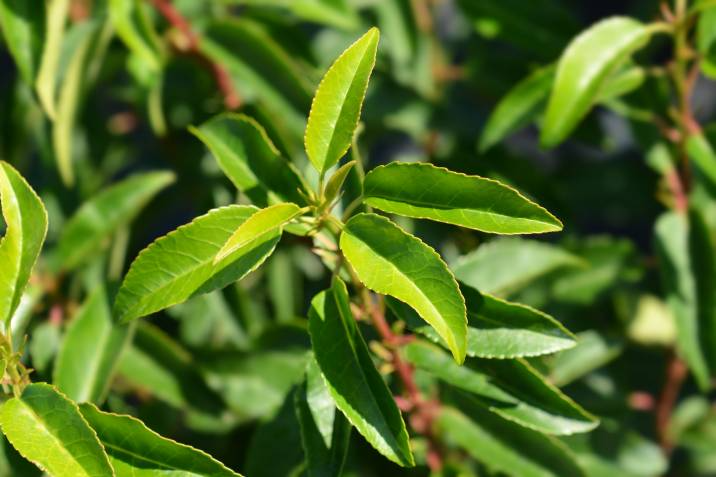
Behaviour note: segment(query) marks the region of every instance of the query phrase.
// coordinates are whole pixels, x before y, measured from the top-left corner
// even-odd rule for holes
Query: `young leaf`
[[[24,81],[29,85],[33,85],[38,71],[44,39],[45,17],[45,2],[28,2],[24,0],[0,0],[0,26],[4,35],[5,42],[16,63]]]
[[[698,134],[690,136],[687,140],[686,146],[689,156],[700,172],[712,186],[716,187],[716,154],[708,141],[703,134]]]
[[[88,298],[71,323],[66,334],[55,365],[53,383],[74,402],[90,402],[101,403],[110,385],[116,366],[125,347],[128,343],[131,335],[129,327],[114,324],[112,318],[104,286],[100,285]]]
[[[40,199],[20,174],[6,162],[0,160],[0,200],[2,212],[7,229],[4,237],[0,238],[0,309],[0,322],[7,325],[19,303],[45,239],[48,224],[47,213]]]
[[[528,306],[503,300],[486,294],[482,294],[464,284],[460,284],[460,289],[466,301],[468,323],[467,340],[467,355],[474,357],[505,359],[545,355],[571,348],[576,345],[576,337],[554,318]],[[443,341],[432,328],[424,324],[410,307],[388,296],[386,301],[392,311],[407,323],[410,328],[426,336],[434,342],[444,345]]]
[[[544,147],[554,147],[564,140],[588,112],[598,98],[600,90],[609,76],[618,66],[635,52],[647,44],[651,33],[650,29],[639,21],[626,17],[613,17],[601,21],[587,29],[573,40],[564,52],[558,64],[555,80],[549,100],[541,133],[541,142]]]
[[[44,46],[35,85],[40,102],[50,119],[55,119],[55,94],[62,43],[69,9],[70,0],[45,0],[46,20]]]
[[[240,250],[249,246],[256,242],[262,242],[281,233],[284,225],[302,213],[301,209],[296,205],[292,203],[280,203],[257,211],[249,217],[239,226],[222,247],[217,254],[214,260],[215,264],[221,261],[228,256],[234,254]]]
[[[333,202],[339,195],[342,187],[348,175],[356,164],[355,160],[348,162],[336,170],[327,183],[324,192],[324,199],[329,203]]]
[[[12,445],[19,451],[21,455],[54,477],[115,477],[108,458],[95,433],[83,418],[78,409],[77,405],[48,384],[41,383],[28,385],[20,396],[8,400],[0,409],[0,424],[4,433]]]
[[[569,253],[554,245],[537,241],[510,237],[496,239],[459,258],[451,267],[458,280],[480,291],[502,296],[506,296],[519,290],[532,282],[549,273],[564,267],[584,266],[580,258]]]
[[[305,201],[300,192],[308,190],[294,166],[283,158],[269,138],[263,127],[252,118],[239,114],[226,113],[217,116],[197,126],[192,126],[188,129],[209,148],[222,170],[238,189],[247,194],[256,205],[265,206],[275,202],[290,201],[305,206]]]
[[[548,382],[523,360],[470,360],[466,366],[458,366],[439,347],[419,341],[414,341],[404,347],[403,353],[407,361],[419,368],[429,372],[445,382],[461,389],[471,392],[480,403],[499,416],[525,427],[548,434],[561,435],[587,432],[598,426],[598,421]]]
[[[157,240],[142,251],[132,264],[117,295],[114,305],[114,316],[122,322],[127,322],[182,302],[197,293],[205,293],[223,287],[232,282],[238,280],[255,269],[271,254],[281,235],[279,229],[255,243],[228,256],[219,262],[214,264],[215,256],[237,228],[256,212],[256,208],[248,206],[229,206],[213,210]]]
[[[347,222],[340,238],[340,248],[363,284],[376,292],[392,296],[410,305],[444,339],[457,362],[462,363],[465,358],[467,329],[465,303],[454,277],[437,253],[430,247],[417,238],[405,232],[386,218],[373,214],[358,214]]]
[[[110,0],[108,4],[109,16],[111,22],[118,35],[131,51],[138,55],[152,71],[159,71],[163,62],[160,47],[161,43],[152,28],[151,21],[146,15],[144,2],[137,0]]]
[[[368,349],[357,327],[350,309],[348,293],[344,283],[337,278],[331,288],[318,294],[312,301],[309,313],[309,331],[316,360],[336,405],[372,446],[387,458],[403,466],[413,466],[414,462],[404,422],[389,389],[376,369]]]
[[[121,227],[127,225],[156,194],[175,180],[174,174],[170,172],[153,172],[132,176],[100,192],[82,205],[64,227],[51,262],[55,269],[70,270],[83,263],[104,246],[108,238]]]
[[[308,364],[305,381],[299,388],[295,398],[296,413],[301,429],[301,437],[307,464],[307,473],[309,477],[331,477],[341,475],[348,448],[351,430],[351,425],[342,413],[337,412],[336,407],[327,385],[315,360],[311,359]]]
[[[378,28],[372,28],[345,51],[332,65],[319,85],[312,104],[305,133],[305,149],[310,160],[321,176],[344,155],[350,146],[360,115],[363,100],[367,90],[369,78],[375,62],[379,38]]]
[[[406,216],[433,220],[491,233],[510,234],[540,233],[562,230],[562,223],[543,208],[527,199],[514,189],[491,179],[457,173],[425,163],[393,163],[372,169],[365,177],[364,191],[365,201],[368,205],[384,211]]]
[[[545,103],[554,79],[556,67],[550,64],[535,71],[512,88],[499,102],[491,114],[481,134],[479,148],[481,152],[485,152],[511,134],[530,123],[541,111]]]
[[[150,429],[141,421],[131,416],[102,412],[95,405],[86,403],[80,405],[79,409],[82,415],[97,434],[108,455],[117,477],[130,477],[140,475],[162,475],[166,474],[214,477],[241,477],[205,452],[163,437]]]

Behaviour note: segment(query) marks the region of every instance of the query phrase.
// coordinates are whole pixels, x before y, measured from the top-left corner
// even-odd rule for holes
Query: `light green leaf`
[[[492,412],[519,425],[541,432],[554,435],[566,435],[590,431],[598,425],[598,421],[546,380],[524,360],[503,360],[471,359],[463,366],[456,365],[442,349],[430,344],[416,340],[403,348],[403,353],[407,361],[419,368],[429,372],[449,384],[472,393],[480,403]]]
[[[532,282],[553,271],[566,267],[582,266],[586,264],[579,258],[554,245],[533,240],[526,240],[512,237],[495,239],[481,246],[474,251],[458,259],[451,267],[459,281],[483,292],[505,296],[520,290]]]
[[[629,64],[606,80],[604,85],[599,92],[598,102],[607,104],[618,97],[623,96],[639,88],[644,82],[646,78],[646,72],[644,68]]]
[[[348,448],[351,430],[351,425],[342,413],[337,412],[336,407],[327,385],[315,360],[311,359],[308,364],[305,381],[299,388],[295,398],[296,413],[301,429],[301,435],[304,452],[306,456],[307,466],[306,470],[309,477],[331,477],[341,475]]]
[[[514,86],[499,102],[491,114],[481,134],[479,148],[481,152],[486,151],[513,133],[532,122],[541,112],[553,82],[556,68],[553,64],[538,69]]]
[[[274,237],[282,232],[284,226],[293,219],[300,215],[302,211],[298,206],[292,203],[280,203],[257,211],[245,220],[233,233],[219,251],[216,256],[213,263],[215,264],[221,261],[227,257],[251,246],[255,243],[265,242],[266,240]]]
[[[252,118],[240,114],[226,113],[217,116],[196,127],[192,126],[188,129],[209,148],[223,171],[240,191],[246,193],[256,205],[263,206],[282,201],[291,201],[305,206],[305,200],[300,192],[308,190],[295,167],[281,156],[262,126]]]
[[[38,196],[20,174],[6,162],[0,160],[0,202],[6,228],[6,233],[0,240],[0,306],[0,322],[7,325],[15,310],[18,306],[34,265],[40,253],[46,235],[48,218],[45,208]]]
[[[272,252],[281,235],[279,230],[257,242],[228,256],[218,263],[214,263],[215,256],[237,228],[256,212],[256,208],[248,206],[229,206],[213,210],[157,240],[142,251],[132,264],[117,295],[114,306],[114,316],[122,322],[127,322],[182,302],[195,294],[204,293],[223,287],[232,282],[240,279],[258,267]]]
[[[406,216],[433,220],[491,233],[512,234],[541,233],[562,230],[562,223],[546,210],[523,196],[518,191],[495,180],[453,172],[427,163],[392,163],[372,169],[365,177],[364,190],[365,202],[369,205],[384,211]]]
[[[430,247],[417,238],[405,232],[386,218],[373,214],[358,214],[347,222],[340,238],[340,248],[363,284],[376,292],[392,296],[410,305],[444,339],[457,362],[462,363],[465,358],[467,325],[465,303],[454,277],[437,253]]]
[[[576,345],[576,337],[554,318],[528,306],[503,300],[477,291],[461,283],[460,290],[466,301],[468,322],[467,341],[467,355],[474,357],[505,359],[545,355],[571,348]],[[407,323],[411,329],[420,333],[437,343],[444,345],[443,341],[432,328],[426,325],[410,307],[388,296],[386,301],[392,311]]]
[[[74,402],[90,402],[101,403],[107,392],[120,357],[131,336],[130,327],[114,324],[112,318],[104,286],[100,285],[91,294],[73,319],[67,331],[54,368],[53,383]]]
[[[34,2],[29,2],[25,0],[1,0],[0,5],[0,24],[6,44],[16,63],[24,81],[29,85],[33,85],[38,71],[44,39],[45,17],[45,3],[40,1]]]
[[[573,39],[560,58],[541,133],[541,142],[544,147],[554,147],[565,139],[588,112],[597,100],[601,89],[614,70],[635,52],[647,44],[652,33],[650,29],[639,21],[626,17],[613,17],[600,21]]]
[[[28,385],[20,396],[9,400],[0,409],[0,424],[4,433],[12,445],[19,451],[21,455],[54,477],[115,477],[106,455],[95,433],[83,418],[75,404],[48,384],[41,383]]]
[[[408,440],[408,435],[402,417],[388,388],[374,365],[369,351],[357,327],[350,309],[348,293],[344,283],[336,278],[331,288],[318,294],[312,301],[309,313],[309,331],[316,360],[337,407],[376,450],[392,461],[404,466],[413,466],[414,462]]]
[[[140,0],[110,0],[108,4],[109,16],[111,22],[118,35],[131,51],[138,55],[152,71],[158,72],[163,62],[160,43],[145,9],[145,3]]]
[[[312,104],[305,133],[305,149],[310,160],[314,166],[322,175],[344,155],[350,146],[359,118],[370,75],[375,62],[379,38],[378,28],[372,28],[345,51],[332,65],[319,85]]]
[[[698,15],[696,34],[696,44],[701,57],[700,65],[702,70],[705,75],[712,79],[716,78],[716,8],[707,8]],[[701,2],[702,5],[707,2]],[[700,6],[697,3],[696,7]]]
[[[346,163],[335,171],[327,183],[324,192],[324,198],[326,202],[330,204],[337,198],[338,198],[342,187],[348,175],[356,164],[355,160]]]
[[[175,181],[175,175],[170,172],[153,172],[135,175],[101,191],[82,205],[64,227],[52,259],[53,267],[57,270],[61,269],[70,270],[81,264],[105,247],[109,238],[120,228],[130,223],[147,203],[161,190]]]
[[[686,145],[688,154],[690,158],[696,166],[698,170],[712,186],[716,186],[716,154],[708,141],[703,134],[698,134],[690,136],[687,140]]]
[[[147,427],[143,422],[131,416],[102,412],[95,405],[85,403],[80,406],[80,412],[97,434],[108,455],[117,477],[156,476],[172,475],[192,477],[235,477],[240,475],[228,468],[205,452],[161,436]]]
[[[551,381],[558,386],[564,386],[600,367],[604,366],[619,356],[623,347],[621,343],[603,336],[592,329],[578,334],[577,346],[571,349],[558,354],[554,358],[549,376]]]
[[[62,44],[69,8],[70,0],[44,0],[46,15],[44,46],[35,85],[40,102],[48,116],[54,120],[56,113],[56,101],[55,95]]]
[[[495,416],[464,398],[462,407],[467,408],[470,417],[455,409],[448,407],[442,409],[437,419],[437,429],[449,445],[458,445],[493,472],[518,477],[584,477],[584,473],[577,463],[573,454],[557,439],[525,428]]]

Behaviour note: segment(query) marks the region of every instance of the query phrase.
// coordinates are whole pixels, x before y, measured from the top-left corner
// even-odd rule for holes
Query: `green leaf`
[[[461,447],[493,472],[518,477],[584,477],[584,472],[578,465],[572,453],[557,439],[522,427],[493,415],[468,401],[463,407],[468,407],[470,417],[455,409],[448,407],[442,409],[437,419],[437,429],[449,444]]]
[[[647,44],[652,31],[639,21],[626,17],[613,17],[600,21],[573,39],[559,60],[555,80],[547,107],[541,133],[541,142],[544,147],[554,147],[566,138],[597,101],[601,89],[615,69],[635,52]]]
[[[457,173],[425,163],[393,163],[372,169],[365,177],[364,191],[365,201],[368,205],[384,211],[406,216],[433,220],[491,233],[512,234],[538,233],[562,230],[562,223],[543,208],[527,199],[514,189],[491,179]]]
[[[225,286],[232,282],[239,280],[262,264],[272,252],[282,233],[278,230],[248,247],[241,249],[214,264],[215,256],[237,228],[256,212],[257,208],[249,206],[229,206],[213,210],[157,240],[142,251],[134,261],[125,277],[114,304],[114,316],[122,322],[127,322],[182,302],[195,294],[205,293]]]
[[[557,354],[554,358],[549,376],[551,381],[558,386],[563,386],[568,384],[598,368],[602,367],[619,356],[623,348],[622,344],[614,340],[606,338],[595,331],[589,330],[578,334],[577,346],[561,353]]]
[[[554,245],[533,240],[526,240],[512,237],[495,239],[458,259],[451,267],[458,280],[482,292],[505,296],[520,290],[532,282],[560,268],[580,266],[586,264],[579,258]]]
[[[0,240],[0,299],[0,322],[7,325],[19,303],[45,239],[48,222],[47,213],[43,204],[35,192],[18,172],[6,162],[0,160],[0,202],[6,228],[6,233]]]
[[[378,28],[372,28],[341,54],[326,73],[318,87],[311,108],[305,133],[305,149],[312,164],[322,175],[346,153],[351,144],[354,132],[358,122],[370,75],[375,62],[379,38]]]
[[[355,30],[360,24],[360,20],[353,6],[348,5],[346,0],[221,0],[225,3],[244,5],[256,5],[262,7],[283,7],[291,10],[291,12],[299,18],[308,21],[347,30]]]
[[[249,248],[256,243],[264,242],[282,232],[284,226],[289,222],[301,214],[302,210],[296,205],[292,203],[280,203],[257,211],[245,220],[233,233],[219,251],[214,260],[214,265],[227,257],[240,251]]]
[[[35,87],[41,104],[49,117],[54,120],[56,113],[56,102],[55,93],[60,61],[60,57],[66,22],[70,4],[70,0],[44,0],[46,15],[44,46],[35,83]]]
[[[646,78],[646,72],[644,68],[638,66],[634,66],[630,64],[625,67],[620,71],[611,76],[605,83],[599,92],[598,102],[608,104],[613,100],[619,97],[627,94],[639,88],[644,82]]]
[[[83,263],[105,247],[109,238],[120,228],[130,223],[147,203],[161,190],[175,181],[175,175],[170,172],[153,172],[135,175],[101,191],[82,205],[64,227],[52,259],[52,264],[56,270],[62,269],[70,270]]]
[[[465,358],[467,329],[465,303],[454,277],[437,253],[422,241],[404,231],[386,218],[373,214],[358,214],[347,222],[340,238],[340,248],[363,284],[376,292],[392,296],[410,305],[444,339],[457,362],[462,363]]]
[[[109,388],[117,364],[123,351],[130,339],[131,333],[129,327],[114,324],[112,318],[104,286],[100,284],[91,294],[73,319],[67,331],[54,368],[53,383],[74,402],[90,402],[101,403]]]
[[[716,8],[707,8],[698,15],[696,34],[696,43],[699,53],[702,55],[700,64],[702,72],[707,76],[712,79],[716,78]]]
[[[357,327],[350,309],[348,293],[344,283],[337,278],[330,289],[320,293],[312,300],[309,312],[309,331],[316,360],[336,405],[353,425],[375,449],[392,461],[404,466],[413,466],[414,462],[404,422],[389,389],[376,369],[368,349]]]
[[[541,112],[544,106],[555,76],[555,65],[550,65],[538,69],[514,86],[499,102],[491,114],[481,134],[479,148],[482,153],[486,151],[513,133],[532,122]]]
[[[151,476],[176,475],[218,477],[234,477],[240,476],[206,453],[194,448],[163,437],[150,429],[139,420],[131,416],[102,412],[94,404],[80,404],[80,411],[89,424],[96,432],[109,457],[110,462],[115,471],[117,477]]]
[[[501,360],[471,359],[463,366],[456,365],[442,349],[430,344],[416,340],[403,347],[403,354],[406,360],[420,369],[427,371],[449,384],[472,393],[480,403],[492,412],[519,425],[541,432],[554,435],[567,435],[590,431],[598,425],[598,421],[546,380],[524,360]]]
[[[295,398],[296,412],[301,429],[302,442],[307,464],[307,473],[309,477],[331,477],[341,475],[348,448],[351,430],[351,425],[342,413],[336,412],[336,406],[316,362],[313,358],[308,364],[305,381],[299,388]]]
[[[324,192],[324,198],[326,202],[330,204],[340,195],[342,187],[348,175],[356,164],[355,160],[346,163],[335,171],[327,183]]]
[[[686,144],[687,151],[689,156],[699,171],[711,185],[716,187],[716,154],[708,141],[703,134],[696,134],[688,137]]]
[[[506,301],[480,292],[460,283],[460,290],[466,301],[468,323],[467,340],[467,355],[474,357],[505,359],[545,355],[571,348],[576,345],[576,337],[554,318],[526,305]],[[435,342],[444,345],[443,341],[432,328],[424,324],[413,310],[403,303],[388,296],[386,301],[392,311],[407,323],[410,328],[426,336]]]
[[[300,192],[308,190],[295,167],[281,156],[262,126],[252,118],[240,114],[226,113],[217,116],[196,127],[192,126],[188,129],[209,148],[223,171],[240,191],[246,193],[256,205],[263,206],[282,201],[289,201],[305,205],[305,200]]]
[[[4,433],[12,445],[19,451],[21,455],[54,477],[115,477],[106,455],[95,433],[83,418],[75,404],[48,384],[41,383],[28,385],[20,396],[9,400],[0,409],[0,424]]]
[[[109,16],[111,22],[118,35],[131,51],[138,55],[151,70],[158,72],[163,62],[159,39],[153,29],[150,18],[145,10],[145,3],[140,0],[110,0],[108,4]]]
[[[25,82],[29,85],[33,85],[38,71],[44,39],[45,17],[45,2],[28,2],[24,0],[1,0],[0,5],[0,24],[6,44],[12,55]]]

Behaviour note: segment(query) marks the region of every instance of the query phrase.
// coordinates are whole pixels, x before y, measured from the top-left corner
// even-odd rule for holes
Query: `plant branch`
[[[682,385],[687,375],[687,368],[684,362],[673,352],[667,365],[665,383],[656,405],[656,425],[661,447],[666,453],[670,453],[674,447],[669,435],[669,426],[673,409],[679,394]]]
[[[176,46],[178,50],[182,51],[193,56],[206,68],[210,71],[223,97],[224,102],[226,109],[233,110],[239,108],[242,103],[241,97],[234,87],[229,73],[227,69],[204,54],[200,47],[200,37],[195,33],[187,19],[174,7],[170,0],[152,0],[153,5],[162,16],[175,28],[182,34],[182,43]]]

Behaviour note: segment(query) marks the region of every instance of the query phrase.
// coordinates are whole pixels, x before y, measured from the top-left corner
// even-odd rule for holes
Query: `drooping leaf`
[[[574,38],[560,58],[541,133],[541,142],[544,147],[554,147],[565,139],[592,107],[597,99],[601,88],[614,70],[635,52],[647,44],[650,38],[651,30],[639,21],[626,17],[613,17],[600,21]]]
[[[53,257],[54,268],[69,270],[77,267],[103,248],[111,235],[121,227],[127,225],[158,192],[173,182],[176,176],[170,172],[153,172],[132,176],[100,192],[82,205],[67,223],[62,232]]]
[[[505,360],[471,359],[463,366],[456,365],[446,353],[434,345],[419,341],[414,341],[403,347],[403,353],[407,361],[419,368],[427,371],[451,385],[470,392],[485,407],[499,416],[528,428],[548,434],[559,435],[588,432],[598,425],[598,421],[555,387],[523,360]]]
[[[558,354],[554,358],[549,376],[551,381],[558,386],[564,386],[596,369],[605,365],[619,356],[623,347],[622,343],[601,335],[595,331],[591,330],[578,334],[577,346]]]
[[[272,238],[281,233],[284,225],[301,214],[301,210],[296,204],[290,203],[279,203],[257,211],[245,220],[233,233],[219,251],[214,259],[214,263],[218,263],[225,258],[240,251],[240,250],[251,246],[257,242],[263,242],[268,238]]]
[[[337,59],[326,73],[317,90],[311,108],[305,134],[305,147],[307,155],[316,169],[322,174],[337,162],[346,152],[351,144],[354,132],[358,122],[364,97],[366,93],[369,79],[375,62],[379,38],[378,28],[372,28],[352,45]]]
[[[131,332],[128,326],[114,324],[112,318],[104,286],[99,285],[91,294],[73,319],[64,338],[54,369],[53,383],[73,401],[101,403],[110,385],[116,367],[121,355],[131,336]]]
[[[114,316],[120,321],[127,322],[182,302],[197,293],[204,293],[223,287],[232,282],[240,279],[260,265],[272,252],[280,237],[280,230],[249,247],[228,256],[217,263],[213,263],[216,255],[234,231],[258,210],[249,206],[229,206],[213,210],[159,239],[142,251],[132,264],[117,295],[114,305]]]
[[[7,324],[18,306],[34,265],[40,253],[47,232],[48,220],[45,208],[38,196],[20,174],[6,162],[0,160],[0,202],[6,228],[5,234],[0,240],[0,306],[0,322]]]
[[[698,134],[690,136],[687,140],[686,146],[689,156],[700,172],[711,185],[716,187],[716,154],[708,141],[703,134]]]
[[[374,365],[368,349],[356,325],[350,309],[348,293],[344,283],[336,278],[331,288],[318,294],[312,301],[309,313],[309,330],[315,357],[335,404],[372,446],[387,458],[403,466],[413,466],[414,462],[408,441],[408,435],[402,417],[388,388]]]
[[[458,280],[482,292],[490,293],[500,296],[506,296],[519,290],[530,283],[551,272],[561,268],[585,265],[579,258],[556,246],[547,243],[517,238],[500,238],[491,241],[457,260],[451,267]]]
[[[0,424],[5,435],[13,446],[27,459],[54,477],[115,477],[107,456],[95,433],[83,418],[75,404],[48,384],[40,383],[28,385],[20,397],[11,398],[0,409]]]
[[[457,173],[425,163],[391,163],[374,169],[366,175],[364,187],[365,202],[371,206],[387,212],[411,217],[429,219],[487,232],[503,234],[521,234],[546,232],[562,230],[562,223],[546,210],[523,196],[516,190],[491,179]]]
[[[56,114],[56,100],[55,95],[62,43],[70,4],[70,0],[44,0],[45,6],[45,34],[41,59],[35,82],[35,87],[41,104],[50,119],[54,119]]]
[[[341,475],[349,444],[351,425],[342,413],[338,412],[327,385],[315,360],[311,359],[307,367],[306,379],[296,392],[296,411],[301,430],[302,442],[307,463],[306,470],[309,477],[329,477]]]
[[[584,473],[569,450],[557,439],[522,427],[493,415],[488,411],[463,398],[461,407],[467,408],[469,416],[453,408],[444,407],[437,419],[437,427],[442,436],[446,438],[448,443],[462,448],[492,471],[520,477],[560,477],[564,476],[585,477]]]
[[[117,477],[176,475],[216,477],[235,477],[240,475],[228,468],[205,452],[161,436],[147,427],[143,422],[131,416],[102,412],[93,404],[80,404],[80,413],[95,431],[107,454]]]
[[[460,290],[466,301],[468,323],[467,340],[467,356],[500,359],[537,356],[553,353],[574,347],[577,338],[555,319],[548,315],[528,306],[503,300],[486,294],[482,294],[464,284],[460,284]],[[388,296],[386,301],[392,311],[407,323],[410,328],[426,336],[435,342],[444,345],[443,341],[432,328],[426,325],[413,310],[403,303]]]
[[[139,0],[109,0],[108,5],[109,18],[118,35],[131,51],[138,55],[152,71],[158,71],[163,63],[159,39],[153,30],[143,2]]]
[[[31,3],[24,0],[1,0],[0,5],[0,25],[8,48],[13,57],[24,80],[29,85],[33,85],[38,71],[44,39],[45,17],[45,2],[35,2]]]
[[[467,330],[465,304],[454,277],[437,253],[430,247],[417,238],[405,232],[386,218],[373,214],[358,214],[347,222],[340,238],[340,248],[364,285],[376,292],[392,296],[410,305],[444,339],[457,362],[462,363],[465,359]]]
[[[223,171],[239,190],[247,194],[256,205],[263,206],[282,201],[289,201],[304,205],[305,201],[300,191],[308,190],[294,166],[282,157],[267,135],[263,127],[250,117],[239,114],[225,113],[209,120],[196,127],[192,126],[188,129],[209,148]]]

